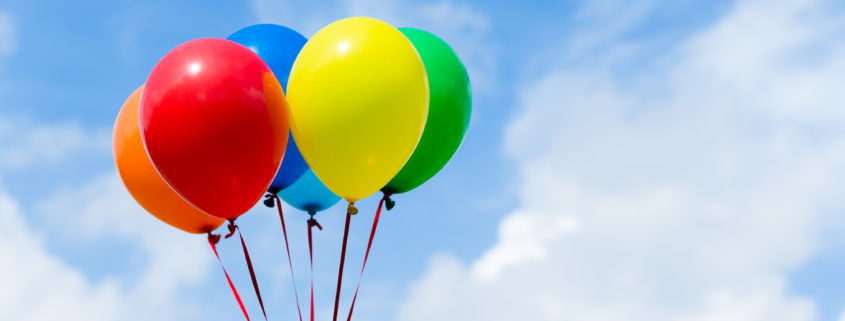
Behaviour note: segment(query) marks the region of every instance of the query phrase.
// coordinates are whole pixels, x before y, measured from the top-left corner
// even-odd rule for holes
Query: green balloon
[[[427,181],[443,168],[459,147],[469,124],[471,112],[471,89],[469,76],[462,62],[448,44],[436,36],[426,31],[412,28],[398,28],[411,41],[420,55],[427,73],[430,93],[429,110],[425,127],[418,145],[405,165],[399,172],[382,190],[387,193],[402,193],[412,190]]]

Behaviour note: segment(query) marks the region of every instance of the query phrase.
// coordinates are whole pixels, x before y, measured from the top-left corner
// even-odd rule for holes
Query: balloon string
[[[209,232],[208,235],[208,242],[216,257],[223,271],[232,292],[237,302],[247,321],[250,321],[248,314],[240,297],[237,290],[234,285],[227,272],[224,266],[216,248],[216,243],[219,241],[220,235],[216,235]]]
[[[310,320],[314,321],[314,315],[315,317],[314,308],[314,289],[313,282],[314,284],[313,274],[313,254],[312,235],[312,231],[315,226],[320,230],[322,230],[322,226],[314,219],[312,215],[308,222],[308,238],[309,254],[311,274],[311,283],[310,306]]]
[[[383,197],[380,201],[374,219],[365,254],[361,271],[359,278],[350,308],[348,316],[347,321],[351,321],[351,319],[357,298],[358,293],[363,276],[374,237],[379,220],[382,207],[387,199],[389,199],[391,193],[385,193]]]
[[[267,319],[266,312],[264,306],[255,274],[253,267],[246,245],[239,228],[231,219],[228,226],[230,233],[225,237],[227,238],[233,235],[236,230],[238,232],[244,253],[245,258],[255,292],[256,296],[258,300],[264,316],[266,321]]]
[[[286,227],[283,215],[281,200],[278,195],[274,194],[268,194],[264,197],[272,197],[275,199],[278,210],[284,237],[285,247],[287,254],[291,276],[293,286],[295,295],[296,303],[300,321],[302,321],[302,315],[300,306],[300,302],[298,296],[298,291],[296,285],[292,263],[291,255],[290,253],[288,239],[286,231]]]
[[[351,216],[353,212],[357,212],[357,209],[355,208],[353,203],[350,203],[348,208],[347,213],[344,230],[341,255],[340,259],[338,277],[336,295],[334,306],[333,321],[337,321],[338,307],[342,281],[344,263],[345,259],[346,249],[349,230]]]

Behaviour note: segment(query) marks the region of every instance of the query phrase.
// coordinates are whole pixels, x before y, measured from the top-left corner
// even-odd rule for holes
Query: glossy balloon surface
[[[307,163],[324,184],[336,194],[351,202],[364,198],[378,191],[401,169],[417,145],[425,123],[428,110],[428,86],[424,65],[412,44],[399,30],[384,22],[372,18],[357,17],[339,20],[318,31],[305,45],[293,66],[288,86],[288,100],[291,110],[293,135]]]
[[[307,41],[304,36],[289,28],[273,24],[258,24],[246,27],[230,35],[227,39],[245,46],[260,56],[271,69],[281,84],[283,89],[287,87],[290,70],[298,54]],[[285,156],[277,173],[269,188],[269,192],[276,192],[289,186],[299,179],[302,174],[307,170],[308,166],[300,153],[294,140],[289,138],[286,148]]]
[[[174,227],[190,233],[208,233],[223,224],[224,220],[216,217],[210,216],[198,210],[184,200],[175,192],[166,183],[155,170],[144,149],[139,130],[138,111],[142,88],[138,88],[126,101],[120,111],[116,120],[113,135],[113,154],[119,175],[130,194],[145,210],[160,220]]]
[[[299,151],[290,133],[289,138],[287,143],[285,155],[279,170],[272,181],[268,191],[273,192],[277,192],[286,188],[295,182],[309,169],[307,164]]]
[[[233,219],[244,213],[260,200],[274,178],[283,157],[288,137],[288,113],[283,91],[277,79],[261,58],[244,46],[228,40],[207,38],[190,41],[175,48],[162,58],[154,68],[148,78],[141,98],[140,121],[141,136],[152,163],[164,179],[180,196],[205,213],[222,218]]]
[[[303,176],[292,185],[280,192],[279,195],[286,203],[298,209],[311,213],[315,213],[329,208],[338,202],[341,198],[335,194],[325,186],[309,168]]]
[[[427,181],[443,168],[460,146],[469,124],[471,112],[471,88],[468,73],[457,55],[445,41],[426,31],[412,28],[400,28],[401,32],[407,36],[419,53],[425,66],[428,78],[430,97],[428,118],[421,138],[413,154],[401,170],[382,190],[393,193],[402,193],[412,190]]]

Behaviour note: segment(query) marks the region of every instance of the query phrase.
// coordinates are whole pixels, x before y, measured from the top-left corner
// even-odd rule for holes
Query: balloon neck
[[[354,206],[354,202],[350,202],[347,209],[347,214],[352,215],[354,215],[358,213],[358,209]]]
[[[384,193],[382,194],[384,194],[389,196],[396,193],[396,190],[393,188],[386,186],[380,190]]]
[[[317,212],[315,209],[308,209],[307,212],[312,218]]]

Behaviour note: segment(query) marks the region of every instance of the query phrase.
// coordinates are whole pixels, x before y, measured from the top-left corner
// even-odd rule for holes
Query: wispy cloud
[[[21,170],[28,167],[59,164],[57,163],[72,154],[96,152],[105,154],[109,153],[111,135],[110,131],[103,129],[90,130],[75,122],[62,122],[51,124],[40,124],[24,120],[15,120],[7,118],[0,118],[0,173],[7,170]]]
[[[304,6],[281,0],[251,0],[252,6],[259,21],[267,23],[274,23],[294,28],[308,37],[326,25],[338,19],[360,15],[378,18],[399,27],[412,27],[419,28],[432,32],[450,43],[466,65],[471,72],[474,91],[485,91],[493,89],[495,76],[497,72],[496,63],[495,47],[488,35],[492,22],[483,12],[467,3],[447,0],[425,3],[417,3],[412,1],[366,0],[336,1],[332,5],[314,6]]]
[[[13,54],[16,50],[17,45],[16,41],[17,37],[16,27],[12,15],[7,12],[0,11],[0,57]]]

